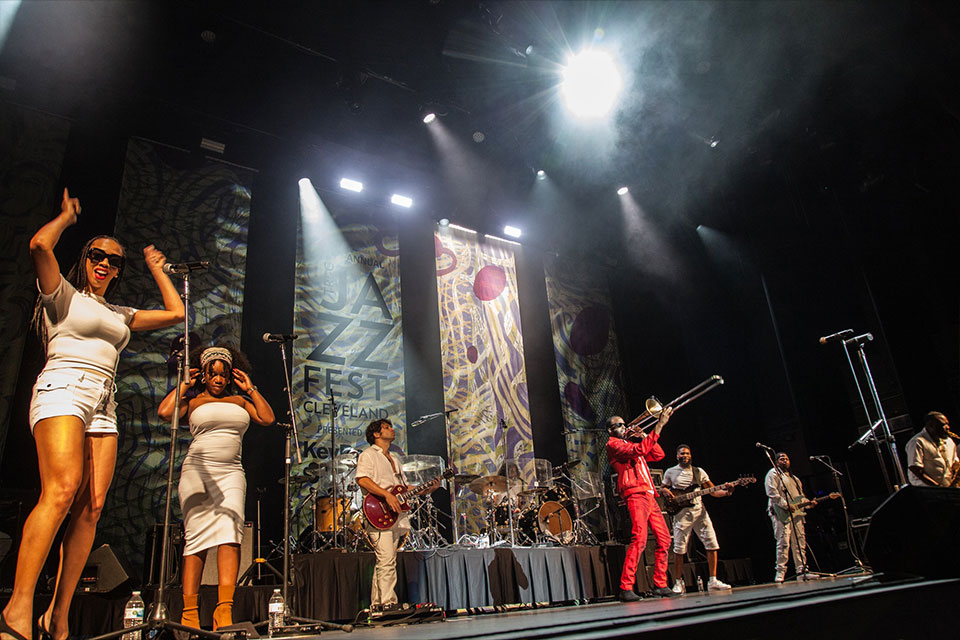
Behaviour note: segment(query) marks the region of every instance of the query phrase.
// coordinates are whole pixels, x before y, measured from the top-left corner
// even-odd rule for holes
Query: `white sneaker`
[[[672,591],[678,594],[682,594],[685,592],[684,585],[682,580],[675,580],[675,581],[672,587]]]
[[[785,571],[779,570],[777,570],[775,575],[774,582],[776,583],[780,583],[784,582],[785,575]]]
[[[708,591],[727,590],[733,589],[730,585],[721,581],[715,577],[711,577],[708,582],[707,587]]]

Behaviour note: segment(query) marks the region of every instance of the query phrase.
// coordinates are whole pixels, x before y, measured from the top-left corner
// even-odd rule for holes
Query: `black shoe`
[[[43,616],[41,615],[36,624],[37,635],[39,638],[39,640],[53,640],[52,634],[47,630],[43,623]]]
[[[663,587],[655,587],[652,592],[655,596],[667,598],[677,597],[681,595],[673,591],[671,588],[665,586]]]
[[[632,590],[621,589],[619,593],[619,600],[622,602],[632,602],[642,600],[641,596],[636,593]]]

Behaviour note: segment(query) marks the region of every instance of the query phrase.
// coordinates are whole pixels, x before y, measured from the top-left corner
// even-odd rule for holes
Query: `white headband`
[[[215,360],[221,360],[226,362],[228,366],[232,367],[232,356],[229,350],[218,347],[212,347],[204,350],[201,354],[200,360],[201,368],[205,369],[208,363]]]

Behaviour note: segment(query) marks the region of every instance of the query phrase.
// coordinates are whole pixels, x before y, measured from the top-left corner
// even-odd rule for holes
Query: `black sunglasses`
[[[98,248],[90,248],[86,257],[95,264],[99,264],[106,258],[110,266],[114,268],[119,269],[124,265],[124,256],[116,254],[110,254]]]

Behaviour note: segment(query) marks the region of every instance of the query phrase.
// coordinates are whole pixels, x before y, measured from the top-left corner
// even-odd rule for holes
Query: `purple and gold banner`
[[[350,459],[354,451],[366,448],[365,427],[374,418],[389,418],[398,430],[394,446],[406,452],[406,431],[399,253],[396,228],[386,230],[366,222],[346,219],[334,221],[311,188],[301,192],[302,212],[298,246],[295,299],[295,333],[299,335],[293,346],[293,399],[298,421],[303,464],[294,466],[294,474],[321,472],[316,488],[321,495],[330,493],[330,481],[331,425],[335,427],[336,454]],[[349,466],[337,470],[345,485],[353,484]],[[332,417],[331,391],[337,406],[338,416]],[[306,498],[309,487],[303,487],[299,499]],[[315,197],[313,207],[304,201]]]
[[[503,474],[504,459],[527,460],[533,457],[532,438],[513,243],[489,238],[479,238],[474,232],[448,227],[435,236],[443,380],[446,409],[457,409],[448,422],[450,461],[460,472],[482,475]],[[460,517],[466,516],[467,532],[478,525],[483,513],[475,496],[467,490],[461,497]]]
[[[606,444],[606,434],[585,430],[600,428],[607,417],[624,413],[626,407],[620,374],[619,350],[612,315],[612,308],[603,268],[563,258],[548,256],[545,260],[546,287],[556,358],[557,370],[567,444],[568,458],[584,460],[590,471],[598,471],[601,449]]]

